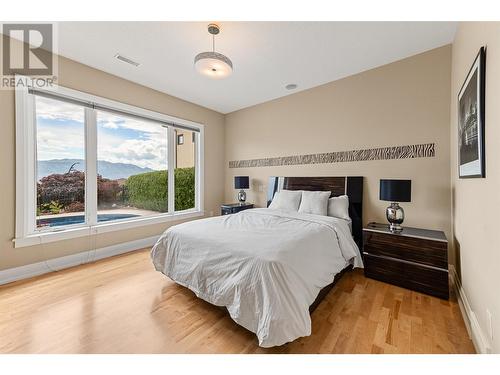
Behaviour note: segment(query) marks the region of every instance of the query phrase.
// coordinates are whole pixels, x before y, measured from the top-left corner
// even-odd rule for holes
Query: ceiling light
[[[233,67],[232,63],[229,58],[222,54],[215,52],[215,35],[219,34],[220,30],[219,26],[214,24],[208,24],[208,31],[212,36],[212,52],[203,52],[196,55],[194,62],[196,70],[200,73],[211,78],[218,79],[224,78],[232,74]]]
[[[293,90],[297,88],[298,87],[297,84],[288,84],[284,87],[288,90]]]

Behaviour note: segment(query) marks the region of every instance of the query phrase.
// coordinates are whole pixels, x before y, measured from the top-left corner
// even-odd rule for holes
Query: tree
[[[48,210],[48,205],[52,204],[52,207],[59,207],[59,210],[72,212],[80,210],[85,200],[85,172],[72,169],[70,172],[62,174],[52,174],[41,179],[37,184],[37,189],[38,205],[42,211],[55,213],[55,209]],[[122,189],[117,181],[108,179],[98,175],[97,178],[98,198],[100,203],[116,203],[121,197]]]

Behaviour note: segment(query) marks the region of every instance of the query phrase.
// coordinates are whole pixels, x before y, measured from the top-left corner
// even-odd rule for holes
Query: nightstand
[[[445,299],[449,298],[448,273],[448,242],[443,231],[438,231],[406,227],[399,233],[392,233],[386,224],[369,223],[363,230],[363,256],[365,276]]]
[[[253,208],[254,205],[249,203],[239,204],[241,203],[234,203],[230,204],[225,204],[221,205],[221,215],[227,215],[239,212],[244,210]]]

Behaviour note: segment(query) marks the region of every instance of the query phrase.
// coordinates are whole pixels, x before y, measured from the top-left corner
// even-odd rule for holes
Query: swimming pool
[[[68,225],[81,224],[85,222],[85,215],[73,215],[71,216],[64,216],[49,218],[37,219],[37,226],[48,226],[50,227]],[[141,216],[142,215],[128,214],[97,214],[97,222],[104,222],[123,219]]]

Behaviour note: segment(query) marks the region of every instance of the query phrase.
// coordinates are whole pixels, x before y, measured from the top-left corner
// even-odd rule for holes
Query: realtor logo
[[[16,74],[21,74],[27,76],[51,76],[53,73],[53,24],[2,24],[2,33],[9,38],[4,39],[2,51],[3,58],[2,65],[2,72],[4,76],[8,76]]]
[[[2,41],[2,56],[1,60],[2,66],[1,70],[2,76],[0,82],[0,89],[12,89],[21,86],[27,86],[40,88],[53,86],[57,78],[56,74],[57,68],[55,29],[55,24],[47,23],[4,23],[1,25]]]

